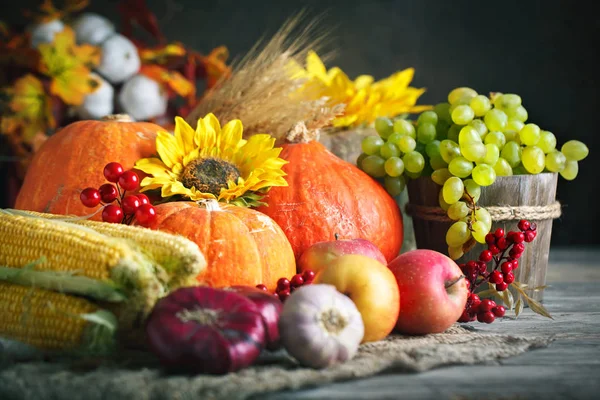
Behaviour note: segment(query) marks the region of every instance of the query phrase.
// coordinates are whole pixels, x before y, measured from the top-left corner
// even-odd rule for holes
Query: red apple
[[[336,240],[330,241],[317,242],[305,250],[302,254],[297,263],[298,271],[303,271],[308,269],[312,270],[316,273],[320,272],[323,268],[330,264],[333,260],[343,255],[351,255],[349,254],[361,255],[372,258],[387,266],[387,261],[385,257],[378,247],[370,241],[361,238],[347,239],[338,239],[336,234]]]
[[[387,265],[396,278],[400,293],[400,311],[396,326],[396,332],[407,334],[419,334],[442,333],[458,320],[464,309],[469,291],[461,269],[451,258],[439,252],[425,249],[418,249],[399,255]]]

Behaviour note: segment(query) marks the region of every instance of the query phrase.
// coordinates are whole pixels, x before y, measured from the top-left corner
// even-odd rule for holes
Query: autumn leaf
[[[178,72],[176,71],[171,71],[161,66],[155,65],[145,65],[141,67],[140,72],[150,78],[160,83],[164,84],[173,91],[182,97],[193,96],[195,95],[195,85]]]
[[[50,87],[50,92],[59,97],[68,104],[77,105],[82,104],[86,96],[94,91],[102,84],[90,74],[88,69],[83,66],[78,67],[67,70],[52,80]]]
[[[520,295],[515,304],[515,308],[514,313],[515,311],[515,316],[518,317],[522,312],[524,308],[524,304]]]
[[[143,63],[158,63],[160,64],[165,62],[170,57],[181,57],[186,54],[186,50],[184,46],[178,43],[171,43],[164,46],[157,48],[146,48],[140,50],[140,57]]]
[[[552,319],[554,319],[550,314],[542,305],[542,304],[535,300],[531,298],[527,298],[527,302],[531,310],[545,317]]]

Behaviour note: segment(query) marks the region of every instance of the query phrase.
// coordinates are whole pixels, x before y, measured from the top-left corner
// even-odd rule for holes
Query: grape
[[[578,162],[573,160],[567,160],[564,168],[560,173],[561,176],[565,179],[570,181],[575,179],[578,174]]]
[[[450,106],[450,104],[446,102],[441,102],[443,103],[439,103],[434,106],[434,111],[437,115],[438,116],[438,120],[442,120],[448,123],[451,123],[451,118],[449,110]]]
[[[554,150],[555,150],[557,142],[555,135],[551,132],[542,130],[540,134],[540,139],[537,145],[546,155]]]
[[[461,246],[469,240],[470,236],[470,232],[466,223],[462,221],[457,221],[452,224],[448,230],[446,234],[446,241],[448,245],[454,247]]]
[[[462,98],[469,98],[471,99],[477,96],[477,92],[471,88],[465,87],[454,88],[449,94],[448,97],[448,103],[451,105],[455,103],[461,99]]]
[[[459,146],[456,142],[447,139],[440,142],[440,154],[446,163],[450,163],[452,159],[461,155]]]
[[[506,144],[506,140],[505,136],[502,132],[492,131],[494,132],[490,132],[485,136],[484,141],[485,144],[493,144],[497,146],[500,151],[504,146]]]
[[[394,128],[394,122],[390,118],[384,117],[379,117],[375,119],[374,125],[375,129],[380,136],[385,139],[389,137],[394,131],[393,126]]]
[[[510,164],[504,158],[500,157],[494,166],[494,172],[495,170],[497,176],[512,176],[513,174],[512,168]]]
[[[472,175],[473,180],[480,186],[488,186],[494,183],[496,179],[496,174],[494,170],[490,165],[484,164],[479,164],[473,168]]]
[[[491,102],[488,97],[482,95],[478,95],[471,99],[470,106],[473,110],[476,117],[480,117],[485,115],[485,113],[491,109]]]
[[[463,199],[467,200],[471,200],[471,197],[473,202],[477,202],[479,200],[481,193],[481,187],[472,179],[467,179],[463,181],[464,185],[464,193],[462,197]]]
[[[522,122],[523,122],[527,121],[528,117],[528,113],[522,105],[515,108],[510,109],[506,109],[505,112],[506,114],[509,118],[518,120]]]
[[[425,151],[426,153],[430,158],[440,154],[440,141],[438,140],[433,140],[426,145]]]
[[[425,165],[425,159],[421,153],[414,151],[412,151],[407,153],[403,156],[402,161],[404,162],[405,170],[409,172],[416,173],[420,173],[423,169]]]
[[[412,172],[405,169],[405,171],[403,175],[411,179],[416,179],[423,175],[424,170],[422,170],[418,172]]]
[[[415,150],[417,144],[414,138],[410,136],[406,135],[403,135],[398,142],[397,145],[399,149],[402,153],[409,153]]]
[[[413,138],[416,138],[416,131],[414,126],[410,121],[403,119],[398,119],[393,122],[393,131],[402,135],[407,135]]]
[[[545,154],[539,147],[535,146],[526,146],[522,151],[522,164],[525,169],[531,174],[539,174],[544,170],[545,166]]]
[[[448,179],[444,184],[442,190],[443,194],[443,198],[446,203],[450,205],[458,201],[462,197],[464,189],[464,185],[462,180],[455,176]]]
[[[385,177],[386,173],[384,168],[385,160],[379,156],[375,155],[370,155],[363,159],[361,165],[364,172],[373,177]]]
[[[553,150],[546,155],[545,160],[545,164],[547,169],[551,172],[559,172],[563,171],[566,165],[567,160],[563,153],[557,150]]]
[[[472,143],[482,143],[481,137],[478,131],[474,127],[470,126],[464,126],[460,131],[458,139],[458,142],[461,147],[468,145]]]
[[[436,126],[436,137],[439,141],[440,140],[447,138],[448,131],[450,127],[451,123],[448,122],[444,120],[439,120]]]
[[[394,177],[401,176],[404,171],[404,164],[401,158],[395,156],[387,159],[384,164],[384,168],[387,175]]]
[[[387,139],[387,143],[391,143],[396,145],[397,147],[400,139],[401,139],[402,135],[397,133],[392,133]]]
[[[470,106],[466,105],[459,105],[453,110],[451,114],[452,120],[455,124],[461,125],[465,125],[471,121],[472,121],[475,115],[473,110]]]
[[[517,142],[513,141],[508,141],[504,147],[501,151],[501,157],[505,159],[509,164],[513,168],[519,165],[521,161],[521,148]]]
[[[458,143],[459,133],[463,126],[454,124],[452,124],[448,130],[447,139],[451,140]]]
[[[400,156],[400,152],[399,148],[395,144],[387,142],[380,147],[380,154],[384,159],[388,159],[391,157],[396,157]]]
[[[435,126],[437,124],[438,120],[438,116],[436,112],[434,111],[423,111],[419,116],[417,120],[417,125],[419,126],[424,123],[429,123]]]
[[[483,143],[479,142],[480,143],[471,143],[460,147],[461,152],[466,159],[470,161],[477,162],[481,160],[485,157],[486,153],[486,148]]]
[[[396,177],[386,176],[384,179],[384,186],[386,190],[392,197],[399,196],[402,192],[406,186],[405,179],[401,176]]]
[[[495,165],[498,160],[500,151],[499,150],[497,146],[493,144],[486,144],[485,146],[486,150],[486,154],[480,162],[481,163],[487,164],[491,166]]]
[[[528,174],[528,171],[524,168],[522,164],[521,163],[517,166],[512,168],[513,172],[513,175],[524,175]]]
[[[447,214],[449,218],[456,221],[467,216],[469,214],[470,210],[466,203],[462,201],[458,201],[450,206],[447,211]]]
[[[503,111],[499,109],[494,108],[487,112],[484,117],[484,121],[490,131],[503,131],[507,125],[508,119],[507,115]]]
[[[515,94],[502,94],[496,98],[494,103],[495,107],[503,109],[514,109],[521,106],[522,101],[521,97]]]
[[[474,221],[476,222],[472,223],[471,227],[473,231],[471,233],[473,237],[477,242],[482,243],[486,243],[485,238],[488,233],[489,233],[490,229],[489,227],[485,225],[482,221]]]
[[[436,136],[436,128],[434,124],[427,122],[425,122],[418,125],[417,132],[417,140],[421,143],[426,144],[434,140]]]
[[[493,106],[496,106],[500,97],[503,93],[499,92],[492,92],[494,93],[490,93],[490,99]]]
[[[381,147],[385,142],[381,137],[377,136],[366,136],[362,141],[361,145],[362,151],[368,155],[378,154]]]
[[[504,134],[505,138],[507,142],[509,141],[513,141],[520,145],[521,144],[520,137],[518,133],[519,132],[506,130],[505,129]]]
[[[538,125],[530,123],[524,126],[519,133],[521,143],[527,146],[534,146],[539,142],[540,138],[540,129]]]
[[[356,166],[357,166],[362,169],[362,160],[368,156],[366,153],[361,153],[357,158],[356,162]]]
[[[492,224],[492,220],[491,216],[485,208],[481,207],[475,211],[475,219],[484,223],[488,228],[488,230],[490,229]]]
[[[448,249],[448,254],[451,259],[456,260],[463,256],[464,255],[464,251],[463,250],[462,245],[460,246],[449,246]]]
[[[469,124],[469,126],[471,126],[476,129],[480,136],[482,140],[484,139],[488,132],[487,126],[485,124],[483,120],[479,119],[473,119]]]
[[[443,190],[440,190],[438,197],[438,202],[440,206],[443,210],[447,211],[450,205],[447,203],[445,201],[443,197]]]
[[[570,140],[565,142],[561,148],[561,151],[565,156],[568,161],[580,161],[586,158],[589,154],[589,150],[587,146],[583,143],[577,140]]]
[[[434,155],[436,156],[431,157],[429,163],[432,169],[435,170],[446,168],[448,167],[448,163],[446,163],[443,159],[440,154]]]
[[[468,177],[473,169],[473,163],[463,157],[459,156],[452,159],[448,166],[448,170],[455,176],[460,178],[464,178]]]
[[[431,176],[432,180],[437,184],[441,186],[445,183],[446,180],[453,176],[449,171],[447,168],[442,168],[434,171]]]
[[[523,122],[515,119],[509,119],[506,126],[505,131],[512,131],[518,134],[525,125]]]

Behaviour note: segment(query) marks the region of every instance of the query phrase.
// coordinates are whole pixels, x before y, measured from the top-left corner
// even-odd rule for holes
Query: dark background
[[[593,160],[598,158],[600,132],[597,115],[600,106],[597,53],[600,49],[600,20],[594,10],[593,1],[452,1],[448,0],[396,1],[271,0],[255,1],[214,0],[210,1],[178,0],[148,0],[148,4],[155,12],[168,39],[181,42],[204,53],[219,45],[228,46],[232,57],[242,56],[261,36],[273,34],[286,19],[306,7],[314,15],[326,12],[322,25],[332,27],[332,47],[339,54],[328,66],[338,65],[352,78],[360,74],[370,74],[379,79],[401,69],[414,66],[416,73],[412,86],[428,88],[419,103],[433,104],[444,100],[451,89],[458,86],[469,86],[482,93],[497,91],[520,94],[529,113],[529,120],[556,134],[559,146],[569,139],[579,139],[590,147],[590,156],[580,164],[579,176],[571,183],[559,177],[557,198],[564,206],[562,217],[554,222],[552,246],[595,245],[600,244],[600,235],[594,233],[600,222],[596,194],[600,186],[597,168]],[[29,7],[33,8],[40,2],[28,1],[4,2],[0,7],[0,18],[9,23],[21,21],[21,9]],[[88,10],[103,14],[118,24],[117,1],[94,0]]]

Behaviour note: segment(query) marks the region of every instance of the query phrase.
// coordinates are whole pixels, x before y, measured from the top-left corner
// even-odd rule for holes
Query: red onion
[[[147,320],[146,330],[150,347],[165,366],[199,373],[222,374],[239,370],[252,364],[265,346],[265,329],[258,306],[254,302],[240,294],[210,287],[187,287],[175,290],[158,302]]]
[[[266,348],[271,351],[276,350],[281,346],[279,330],[278,324],[280,315],[283,308],[283,303],[272,295],[264,291],[251,286],[242,286],[240,285],[227,288],[226,290],[230,290],[243,295],[253,301],[258,307],[263,320],[266,332]]]

